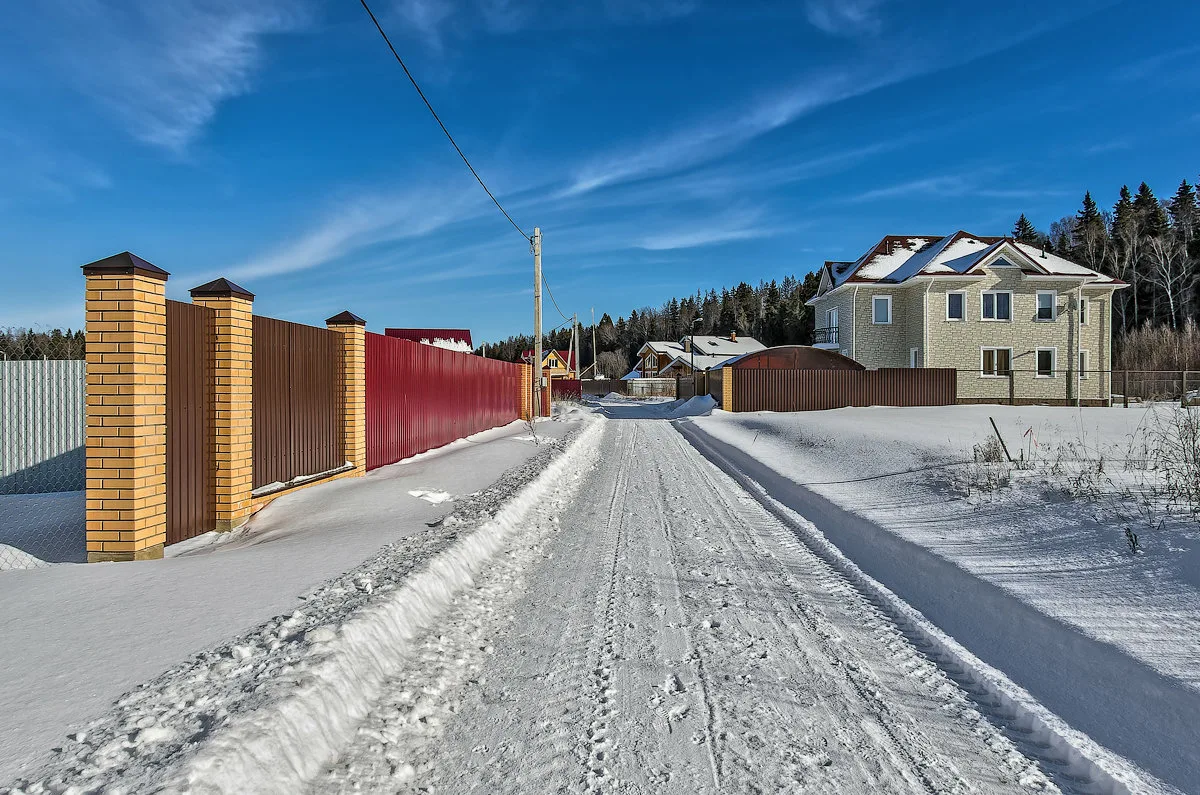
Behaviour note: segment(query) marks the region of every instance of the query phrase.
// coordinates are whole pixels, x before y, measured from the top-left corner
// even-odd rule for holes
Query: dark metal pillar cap
[[[129,252],[125,251],[97,261],[81,266],[85,276],[98,275],[136,275],[166,281],[169,276],[168,272],[152,264]]]
[[[249,300],[254,299],[254,294],[240,286],[224,278],[219,278],[192,289],[190,293],[192,298],[201,297],[237,297]]]
[[[326,322],[329,325],[345,325],[366,326],[366,321],[360,317],[348,311],[344,311],[336,315],[327,319]]]

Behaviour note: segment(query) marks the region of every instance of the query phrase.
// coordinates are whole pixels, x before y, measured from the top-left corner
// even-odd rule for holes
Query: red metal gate
[[[253,444],[254,448],[253,483],[255,488],[275,483],[287,483],[298,477],[320,474],[345,465],[342,411],[342,336],[337,332],[256,315],[253,320]]]
[[[366,358],[367,468],[372,469],[389,464],[483,430],[505,424],[519,418],[521,394],[521,366],[371,333],[366,334]]]
[[[166,304],[167,361],[166,368],[166,486],[167,544],[173,544],[212,530],[215,526],[215,511],[213,503],[213,473],[209,464],[212,337],[213,311],[206,307],[168,300]]]

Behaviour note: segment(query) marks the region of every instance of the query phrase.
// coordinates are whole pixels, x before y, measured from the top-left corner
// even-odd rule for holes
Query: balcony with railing
[[[813,345],[828,345],[833,346],[839,344],[839,327],[830,327],[828,328],[818,328],[814,329]]]

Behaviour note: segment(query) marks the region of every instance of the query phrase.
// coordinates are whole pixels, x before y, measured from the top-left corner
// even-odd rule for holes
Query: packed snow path
[[[606,420],[588,470],[553,490],[529,515],[525,526],[438,622],[403,651],[404,660],[340,758],[312,783],[312,791],[549,792],[997,792],[1048,789],[1069,780],[1051,753],[1035,764],[976,709],[976,704],[852,583],[796,539],[795,531],[695,451],[669,423],[658,420]]]

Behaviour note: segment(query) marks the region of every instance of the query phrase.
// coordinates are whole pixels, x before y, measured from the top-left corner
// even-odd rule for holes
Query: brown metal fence
[[[167,382],[166,387],[166,506],[167,544],[177,543],[214,529],[213,472],[209,462],[213,310],[206,307],[167,300],[166,305]]]
[[[723,373],[723,377],[733,377],[734,408],[738,411],[799,411],[820,410],[856,406],[912,406],[951,405],[956,402],[957,372],[953,369],[929,368],[891,368],[875,370],[834,370],[730,369]]]
[[[253,484],[256,489],[334,470],[345,465],[342,411],[342,370],[343,340],[338,332],[259,316],[253,318],[253,443],[254,449]]]

